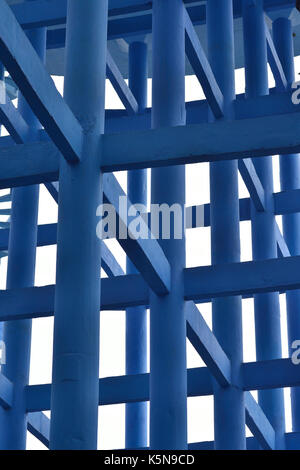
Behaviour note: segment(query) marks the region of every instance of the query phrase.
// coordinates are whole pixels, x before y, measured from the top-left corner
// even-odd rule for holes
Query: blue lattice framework
[[[40,0],[13,3],[0,0],[0,61],[20,91],[18,109],[9,100],[0,105],[0,120],[11,136],[0,138],[0,188],[12,188],[12,209],[9,227],[0,231],[0,251],[8,251],[7,289],[0,292],[0,320],[4,323],[3,338],[6,348],[6,362],[0,373],[0,449],[25,449],[27,428],[51,449],[95,449],[97,445],[98,405],[126,403],[126,448],[147,447],[147,417],[146,402],[150,400],[150,449],[300,449],[300,366],[281,356],[279,293],[286,293],[289,343],[300,340],[300,107],[292,100],[294,76],[294,49],[298,50],[297,13],[294,0],[109,0]],[[126,275],[105,244],[96,237],[96,210],[102,199],[116,206],[122,191],[112,171],[128,170],[128,195],[132,202],[146,203],[146,168],[152,168],[151,202],[185,205],[185,163],[210,162],[210,203],[202,207],[201,226],[211,227],[212,266],[185,268],[185,240],[118,239],[128,258]],[[99,379],[99,310],[126,310],[126,376]],[[53,384],[28,386],[32,318],[54,316]],[[187,397],[214,395],[215,442],[187,444]],[[57,244],[57,285],[34,288],[36,247]],[[242,363],[242,298],[254,297],[257,362]],[[37,226],[38,185],[44,183],[59,205],[58,224]],[[251,219],[253,261],[240,263],[239,222]],[[193,69],[207,99],[185,104],[185,74]],[[126,110],[104,111],[105,78],[109,77]],[[238,63],[245,66],[246,94],[235,96],[234,71],[234,46]],[[186,336],[208,367],[186,369]],[[291,387],[293,433],[285,433],[284,387]],[[147,43],[152,40],[152,109],[147,109]],[[113,57],[114,39],[126,38],[129,44],[128,68],[124,70],[124,56]],[[272,156],[280,154],[281,193],[273,193]],[[47,70],[61,69],[64,62],[64,99],[57,91]],[[196,304],[212,301],[213,331],[208,328]],[[150,308],[150,375],[146,371],[146,310]],[[238,199],[238,170],[242,176],[251,198]],[[188,208],[188,229],[197,227],[197,206]],[[277,84],[273,90],[268,87],[268,62]],[[275,215],[283,215],[283,236],[276,223]],[[234,45],[234,29],[245,38]],[[202,48],[201,30],[206,32],[207,50]],[[245,439],[246,423],[255,437]],[[100,263],[109,277],[100,279]],[[258,389],[258,403],[249,392]],[[51,421],[42,413],[51,409]]]

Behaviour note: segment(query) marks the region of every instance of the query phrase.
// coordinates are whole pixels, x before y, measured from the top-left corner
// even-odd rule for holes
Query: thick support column
[[[211,163],[210,168],[211,236],[212,264],[221,264],[240,261],[239,213],[238,186],[238,172],[237,161]],[[207,4],[207,28],[209,60],[219,85],[223,93],[226,107],[225,118],[230,118],[232,114],[232,105],[235,98],[233,22],[232,0],[210,0]],[[217,383],[214,383],[214,414],[215,436],[215,449],[245,449],[246,445],[245,436],[245,416],[244,393],[235,385],[225,388],[220,387]],[[243,359],[242,336],[242,313],[241,296],[216,299],[212,303],[213,313],[213,331],[232,364],[232,379],[234,384],[238,383],[240,365]]]
[[[7,411],[0,407],[0,449],[24,450],[26,448],[27,416],[25,411],[24,392],[24,387],[28,385],[30,366],[31,332],[32,320],[22,320],[21,321],[5,322],[3,329],[3,339],[6,349],[6,364],[2,366],[2,372],[14,385],[14,398],[13,407]],[[34,285],[37,235],[37,226],[39,191],[39,185],[20,188],[13,188],[12,193],[12,206],[10,230],[7,276],[7,288],[12,289],[30,287]],[[26,32],[41,59],[44,60],[46,47],[46,28]],[[21,95],[18,106],[20,112],[30,127],[33,135],[41,126],[25,100]]]
[[[99,353],[100,268],[101,255],[100,242],[96,235],[96,210],[102,199],[102,181],[99,165],[100,134],[104,131],[104,115],[107,21],[107,0],[73,0],[68,2],[67,23],[65,85],[65,99],[84,129],[82,154],[80,163],[71,164],[62,158],[60,162],[57,271],[55,311],[52,393],[51,402],[51,422],[50,445],[51,449],[97,449]]]
[[[171,266],[171,289],[169,294],[163,297],[159,297],[152,293],[150,297],[150,446],[153,449],[187,449],[187,389],[186,366],[186,330],[183,294],[183,269],[185,265],[185,238],[175,239],[171,229],[171,238],[160,242]],[[185,125],[185,63],[183,0],[153,0],[153,95],[152,128]],[[185,167],[152,169],[151,203],[158,204],[179,205],[179,212],[183,210],[185,199]]]
[[[126,312],[126,374],[137,374],[147,372],[147,311],[145,307],[136,307],[128,308]],[[147,46],[143,41],[130,43],[129,52],[129,86],[135,97],[138,103],[140,113],[144,112],[147,105],[147,80],[148,76],[147,63]],[[147,402],[139,403],[127,403],[125,422],[126,426],[125,435],[125,448],[131,448],[147,447]],[[133,204],[142,204],[146,206],[147,202],[147,169],[143,170],[136,170],[128,172],[127,185],[128,197]],[[127,257],[127,274],[133,274],[137,273],[136,268]]]
[[[0,63],[0,81],[4,80],[4,67],[2,63]],[[0,323],[0,342],[3,338],[3,323]],[[1,125],[1,121],[0,123],[0,137],[1,135],[2,127]],[[0,259],[0,263],[1,265],[1,261]]]
[[[250,98],[268,94],[267,52],[265,34],[265,24],[262,0],[254,2],[250,0],[243,0],[244,40],[246,79],[246,95]],[[253,204],[251,204],[252,238],[253,260],[277,258],[277,249],[275,233],[275,220],[273,208],[273,180],[272,157],[264,157],[253,161],[258,175],[264,188],[266,209],[264,212],[257,212]],[[256,353],[258,361],[280,358],[282,354],[281,347],[281,335],[279,293],[254,295],[256,342]],[[259,403],[276,432],[276,444],[279,449],[283,446],[283,435],[285,427],[284,400],[282,388],[274,390],[263,390],[258,392]]]
[[[294,53],[291,21],[287,18],[279,18],[273,24],[273,36],[275,45],[289,85],[293,83],[295,79],[294,62]],[[300,158],[298,154],[280,156],[280,169],[281,191],[291,190],[300,188]],[[291,347],[294,341],[300,339],[300,290],[286,292],[288,331],[288,335],[291,354],[295,351]],[[283,234],[289,249],[292,256],[300,255],[300,213],[283,215]],[[300,432],[300,388],[291,388],[292,412],[292,419],[293,431]]]

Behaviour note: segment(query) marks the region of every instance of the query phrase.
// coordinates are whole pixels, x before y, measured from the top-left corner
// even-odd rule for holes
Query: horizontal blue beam
[[[101,167],[104,172],[173,165],[204,162],[210,162],[282,154],[300,153],[300,136],[298,131],[300,124],[300,112],[294,113],[262,117],[258,118],[229,121],[217,121],[213,123],[147,130],[134,133],[136,138],[132,140],[132,133],[122,133],[117,135],[103,135],[103,154],[101,162]]]
[[[284,292],[291,289],[298,289],[300,285],[300,257],[290,257],[286,258],[212,266],[208,266],[184,269],[185,299],[199,302],[208,301],[212,298],[236,295],[250,296],[256,293],[276,291]],[[11,290],[0,290],[0,298],[1,306],[0,321],[14,320],[49,316],[53,315],[54,305],[54,294],[55,286],[45,286]],[[132,306],[143,305],[148,305],[149,299],[149,288],[141,275],[123,275],[110,278],[102,278],[101,310],[122,310]]]
[[[296,432],[289,433],[285,433],[284,437],[286,442],[285,449],[288,450],[299,450],[300,446],[300,433]],[[207,441],[205,442],[191,443],[187,446],[189,450],[214,450],[214,441]],[[256,438],[252,437],[247,437],[246,442],[247,450],[260,450],[260,448]]]
[[[38,226],[38,231],[37,246],[47,246],[56,244],[57,240],[57,224],[44,224]],[[0,230],[0,251],[8,250],[9,234],[9,228]]]
[[[280,93],[274,89],[270,89],[270,95],[261,96],[246,99],[244,94],[238,94],[233,104],[234,110],[234,115],[236,120],[245,119],[275,115],[295,113],[299,112],[299,107],[292,102],[291,91]],[[128,116],[126,110],[106,110],[106,127],[105,132],[109,134],[130,131],[137,131],[146,130],[151,128],[151,109],[147,108],[145,113],[133,116]],[[186,102],[186,118],[187,124],[197,124],[206,123],[208,119],[208,102],[205,100],[197,100],[199,101]]]
[[[210,65],[205,54],[198,37],[190,18],[188,12],[184,9],[185,17],[185,44],[186,54],[191,65],[201,85],[210,107],[215,117],[220,118],[224,116],[224,110],[223,112],[224,102],[223,95],[218,85]]]
[[[282,359],[245,363],[242,367],[242,381],[244,390],[256,390],[271,389],[287,387],[296,387],[300,385],[300,367],[293,364],[292,360],[290,358],[286,359]]]
[[[300,386],[300,370],[298,366],[293,366],[291,359],[279,359],[277,360],[263,361],[251,363],[243,363],[241,366],[242,387],[244,391],[277,388],[296,386]],[[104,378],[99,379],[99,405],[105,405],[146,401],[149,401],[149,374],[138,374]],[[211,373],[207,367],[187,369],[188,397],[205,396],[213,395],[213,386]],[[51,384],[44,384],[42,385],[30,385],[25,388],[27,408],[27,412],[33,412],[50,410]]]
[[[0,189],[4,189],[12,187],[29,185],[54,181],[58,179],[59,161],[60,154],[55,145],[51,142],[35,142],[31,143],[16,145],[10,145],[7,147],[1,147],[0,152]]]
[[[99,406],[123,403],[128,403],[149,401],[149,374],[138,374],[134,375],[128,375],[104,378],[99,379]],[[187,373],[188,391],[188,396],[198,396],[200,391],[200,396],[211,395],[213,392],[211,377],[209,371],[206,367],[201,368],[196,368],[188,369]],[[42,385],[30,385],[25,388],[27,411],[30,412],[45,411],[50,409],[51,384],[44,384]]]
[[[300,189],[296,189],[294,190],[283,191],[278,193],[274,193],[274,211],[276,215],[280,215],[300,212]]]
[[[13,5],[11,7],[18,20],[25,29],[30,29],[45,26],[49,26],[65,24],[66,20],[66,10],[67,0],[36,0],[36,5],[27,5],[24,3]],[[125,15],[134,12],[140,14],[139,12],[152,9],[152,3],[148,0],[109,0],[109,8],[108,12],[109,16],[120,15]],[[265,7],[266,11],[286,6],[294,6],[294,0],[265,0]],[[205,22],[205,9],[202,7],[195,9],[197,16],[197,22]],[[234,17],[241,16],[241,2],[234,0]],[[187,6],[191,6],[200,0],[183,0]]]
[[[121,73],[108,50],[107,53],[107,77],[110,81],[115,90],[129,115],[133,115],[137,114],[138,110],[138,104],[135,98],[130,89],[126,83]]]
[[[11,290],[0,290],[0,297],[1,310],[0,315],[0,321],[20,320],[24,319],[45,317],[52,316],[54,311],[54,303],[55,285],[48,285],[50,286],[35,287]],[[149,288],[141,275],[122,275],[109,278],[102,278],[101,310],[123,310],[130,307],[141,305],[148,305],[149,299]]]
[[[246,392],[245,395],[246,424],[259,443],[263,449],[268,450],[275,450],[275,433],[273,428],[259,405],[252,396],[250,392]]]
[[[277,215],[291,214],[300,212],[300,189],[293,190],[285,191],[273,193],[274,207],[274,214]],[[210,203],[199,206],[193,206],[187,207],[187,228],[196,228],[201,226],[208,227],[210,226]],[[240,221],[245,221],[250,220],[250,198],[243,198],[239,200],[240,208]],[[197,221],[196,214],[202,213],[204,218],[200,218],[200,225]]]
[[[42,412],[36,412],[34,413],[29,413],[27,421],[27,428],[29,432],[33,435],[49,449],[50,433],[50,419]]]
[[[142,32],[149,33],[152,29],[151,13],[152,5],[149,0],[110,0],[109,5],[109,14],[110,18],[109,25],[109,34],[108,38],[127,36]],[[63,25],[66,23],[66,8],[67,0],[36,0],[34,8],[29,4],[23,3],[10,6],[23,28],[28,29],[36,28],[44,26]],[[194,23],[199,24],[205,23],[206,16],[205,11],[205,5],[197,5],[197,0],[185,0],[186,5]],[[277,9],[284,6],[294,6],[294,0],[265,0],[264,5],[266,11]],[[240,17],[242,13],[240,0],[233,2],[235,17]],[[133,12],[137,13],[131,17],[127,18],[114,19],[112,15],[125,15]],[[58,47],[64,47],[65,38],[62,34]],[[51,37],[55,31],[49,31]]]
[[[194,303],[195,302],[185,302],[185,310],[187,325],[187,336],[189,340],[209,369],[212,374],[221,386],[226,387],[231,383],[231,365],[229,360],[212,332],[207,325],[200,312]]]
[[[261,97],[257,100],[236,100],[236,107],[240,106],[240,111],[247,107],[250,114],[253,108],[253,118],[269,102],[270,110],[275,104],[277,112],[281,104],[285,106],[284,110],[291,114],[264,118],[258,123],[256,119],[235,121],[231,122],[228,130],[225,123],[200,124],[196,126],[150,131],[137,133],[139,147],[146,153],[148,142],[150,153],[156,152],[156,160],[161,155],[165,158],[160,164],[166,164],[171,154],[179,153],[185,155],[185,160],[192,161],[222,158],[222,154],[213,153],[215,142],[221,140],[215,138],[216,132],[220,137],[228,131],[224,142],[233,147],[229,151],[232,157],[236,158],[234,154],[238,146],[236,137],[239,133],[240,126],[245,133],[248,128],[248,135],[249,145],[259,139],[255,136],[260,126],[260,143],[263,138],[263,132],[269,132],[263,124],[269,122],[270,134],[275,133],[274,142],[280,140],[279,145],[292,143],[289,151],[297,150],[299,145],[298,138],[295,128],[299,119],[298,107],[292,104],[289,93]],[[9,137],[0,137],[0,189],[58,180],[59,153],[54,145],[46,140],[45,132],[39,134],[45,141],[39,143],[30,143],[10,148],[13,143]],[[130,150],[134,145],[131,134],[124,133],[117,137],[109,135],[105,136],[108,151],[107,160],[112,156],[116,161],[116,153],[120,151],[122,156],[113,167],[119,167],[122,160],[128,160],[124,146],[128,145]],[[189,149],[184,152],[184,140],[190,138],[195,140],[195,145],[203,147],[207,136],[207,145],[211,145],[212,151],[207,150],[207,154],[197,157],[198,151],[194,147],[190,150],[196,155],[190,159],[186,154]],[[169,134],[172,139],[179,133],[178,139],[183,140],[176,151],[170,143],[163,152],[159,151]],[[128,163],[127,167],[144,166],[139,162],[134,162],[139,160],[141,153],[135,152],[132,161]],[[188,108],[197,115],[200,103],[191,104]],[[271,148],[261,153],[272,152],[273,146],[271,141],[269,145]],[[272,119],[276,119],[277,127],[272,128]],[[21,135],[21,126],[15,126],[16,131]],[[203,135],[204,144],[199,141],[199,135]],[[157,160],[148,164],[158,165]],[[249,131],[254,123],[253,134]],[[242,153],[246,146],[240,145]],[[153,141],[161,136],[161,140]],[[110,144],[115,140],[115,146]],[[227,154],[223,158],[229,158]],[[174,147],[177,142],[175,138]],[[287,127],[291,128],[286,132]],[[142,140],[145,135],[145,142]]]
[[[275,215],[280,215],[300,212],[300,190],[291,190],[277,193],[274,193],[275,209]],[[188,206],[186,209],[186,228],[189,229],[210,226],[210,203],[196,206]],[[38,231],[37,246],[45,246],[57,244],[57,223],[51,224],[38,225]],[[239,200],[240,210],[240,222],[250,220],[250,198],[243,198]],[[9,229],[0,230],[0,251],[7,250],[8,248]],[[279,230],[277,230],[277,240],[280,250],[286,251],[284,245],[285,243]],[[148,212],[148,221],[150,219],[150,215]],[[289,256],[287,253],[283,256]],[[48,187],[52,186],[51,182]],[[197,217],[197,212],[200,216]]]
[[[192,300],[196,301],[206,298],[214,298],[238,295],[244,295],[258,293],[273,292],[291,290],[300,288],[300,256],[293,257],[236,263],[231,263],[220,265],[207,266],[185,269],[184,278],[186,300]]]
[[[4,0],[0,0],[0,59],[6,68],[44,127],[66,159],[72,162],[79,161],[81,156],[82,138],[82,129],[79,123],[57,90],[54,83],[35,51],[33,47],[14,16],[10,8]]]

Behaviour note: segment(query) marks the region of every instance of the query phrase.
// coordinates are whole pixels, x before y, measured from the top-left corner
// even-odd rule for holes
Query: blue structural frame
[[[300,449],[300,367],[292,359],[295,341],[300,341],[300,125],[299,91],[295,89],[294,57],[300,50],[297,35],[300,17],[292,0],[188,0],[28,0],[18,3],[0,0],[0,79],[9,74],[5,103],[0,102],[0,122],[10,135],[0,137],[0,189],[11,189],[11,193],[0,197],[0,202],[12,201],[12,209],[0,209],[0,215],[10,215],[10,221],[0,223],[0,257],[8,255],[7,288],[0,291],[0,323],[7,359],[0,372],[0,449],[25,449],[27,429],[50,449],[97,449],[98,406],[125,403],[125,445],[127,449],[193,450],[216,449]],[[177,238],[172,228],[170,239],[154,238],[150,211],[139,222],[146,237],[134,238],[130,222],[119,207],[119,198],[126,195],[113,173],[127,170],[127,205],[176,204],[183,215],[182,237]],[[99,379],[99,334],[101,310],[126,310],[126,375]],[[52,384],[29,385],[32,319],[54,316],[53,371]],[[187,397],[214,396],[214,442],[189,443],[187,437]],[[201,206],[185,207],[185,165],[198,162],[210,162],[210,202]],[[184,228],[190,228],[211,227],[211,266],[186,268]],[[119,229],[115,237],[126,254],[126,273],[97,233],[98,207],[102,202],[114,205]],[[36,247],[58,244],[56,285],[34,286]],[[254,298],[256,362],[243,363],[242,318],[243,299]],[[44,184],[58,205],[58,224],[38,225],[39,184]],[[240,262],[240,222],[251,221],[253,261]],[[279,294],[285,294],[290,358],[282,358]],[[189,103],[185,101],[185,74],[195,73],[206,99]],[[123,110],[105,110],[105,79],[109,79],[123,104]],[[186,368],[186,345],[187,338],[205,363],[205,367]],[[292,433],[286,432],[283,388],[291,387]],[[246,93],[235,95],[235,64],[245,67]],[[64,66],[64,95],[60,96],[49,74],[50,69],[59,73]],[[279,154],[281,191],[274,192],[272,158]],[[201,315],[201,303],[212,302],[212,331]],[[249,191],[249,198],[238,199],[238,173]],[[114,39],[126,39],[126,56],[120,54]],[[152,78],[152,108],[147,108],[148,80]],[[151,201],[147,201],[147,170],[151,168]],[[242,24],[243,41],[235,42],[236,23]],[[268,63],[275,80],[275,88],[269,88]],[[12,105],[13,89],[19,89],[18,107]],[[282,216],[282,232],[275,216]],[[246,439],[246,425],[254,436]],[[251,391],[258,391],[258,401],[253,398]],[[147,308],[150,327],[147,332]],[[51,410],[51,419],[43,412]],[[101,267],[107,275],[101,278]]]

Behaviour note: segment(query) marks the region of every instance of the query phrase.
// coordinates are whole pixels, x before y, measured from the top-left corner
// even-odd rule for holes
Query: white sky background
[[[100,343],[100,377],[125,375],[125,312],[120,312],[101,312]],[[33,319],[30,377],[30,384],[51,383],[53,318]],[[99,449],[125,448],[125,405],[99,406],[99,421],[98,444]],[[188,442],[195,442],[213,440],[213,397],[188,398]],[[209,203],[209,168],[207,163],[186,165],[186,205]],[[187,267],[206,265],[210,264],[210,228],[199,228],[187,231]],[[55,284],[56,246],[37,248],[36,286]],[[243,300],[243,322],[244,362],[255,361],[254,311],[252,299]],[[40,188],[39,224],[53,223],[57,222],[57,205],[42,184]],[[252,260],[250,221],[240,223],[241,239],[241,261]],[[198,100],[204,97],[196,76],[186,77],[186,101]],[[283,357],[288,357],[288,351],[285,304],[285,295],[280,295],[281,309],[283,352]],[[187,367],[197,367],[205,365],[187,340]],[[107,81],[106,108],[118,108],[123,107],[111,86]],[[108,245],[125,270],[125,254],[114,239]],[[243,93],[245,88],[244,70],[239,68],[236,72],[236,93]],[[37,439],[28,432],[27,449],[46,449]],[[274,157],[274,192],[280,191],[278,157]],[[0,264],[0,288],[5,290],[7,257]],[[203,304],[198,307],[209,325],[211,327],[211,304]],[[285,389],[287,431],[291,431],[289,389]],[[239,175],[239,197],[250,197]],[[115,173],[124,190],[126,190],[126,172]],[[62,77],[53,77],[60,92],[62,92],[63,82]],[[295,59],[296,73],[300,70],[300,57]],[[148,106],[151,102],[151,80],[149,80],[149,93]],[[273,78],[270,73],[270,86],[274,86]],[[281,228],[281,217],[277,217],[278,223]],[[1,208],[8,207],[4,203]],[[248,429],[246,435],[251,435]]]

